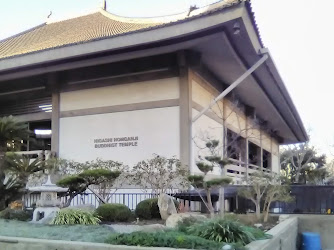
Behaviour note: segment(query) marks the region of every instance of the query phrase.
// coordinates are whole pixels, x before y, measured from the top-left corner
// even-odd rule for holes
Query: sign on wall
[[[138,146],[138,142],[139,138],[138,136],[131,136],[127,137],[120,137],[106,138],[102,138],[94,139],[94,147],[97,148],[104,148],[129,147],[134,147]]]

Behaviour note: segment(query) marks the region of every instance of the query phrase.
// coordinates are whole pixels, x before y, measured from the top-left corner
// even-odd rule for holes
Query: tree
[[[118,171],[112,171],[104,169],[95,169],[91,170],[86,170],[79,174],[75,175],[68,176],[58,181],[57,184],[62,187],[69,188],[66,194],[69,198],[64,206],[67,207],[71,204],[71,202],[77,195],[82,194],[88,189],[90,185],[99,185],[105,183],[109,183],[111,184],[122,174]],[[105,203],[104,199],[98,196],[103,203]]]
[[[212,171],[214,166],[215,167],[219,167],[221,171],[221,173],[224,173],[224,169],[226,165],[231,164],[230,158],[228,157],[227,150],[226,151],[223,155],[222,157],[220,153],[219,152],[219,141],[217,140],[211,140],[206,143],[206,147],[207,147],[210,154],[206,156],[205,155],[205,160],[211,163],[212,167]],[[219,188],[219,203],[220,213],[221,217],[224,217],[225,211],[225,199],[224,186],[231,183],[232,179],[231,178],[227,178],[222,174],[220,178],[217,179],[226,180],[224,181],[224,185],[220,185]],[[233,147],[231,143],[230,147]],[[200,170],[203,172],[201,169]]]
[[[280,159],[281,164],[281,168],[286,177],[290,179],[294,183],[306,183],[308,180],[308,176],[312,171],[320,168],[324,166],[326,162],[326,155],[318,155],[316,149],[307,142],[307,143],[296,144],[289,146],[282,151]]]
[[[270,180],[270,183],[265,194],[263,210],[263,215],[264,213],[263,220],[265,222],[267,222],[269,214],[271,203],[275,201],[289,202],[293,201],[293,199],[290,194],[290,187],[287,185],[281,185],[280,182],[280,178],[273,176],[272,176]]]
[[[76,175],[84,171],[88,170],[101,169],[120,172],[120,174],[117,179],[112,182],[102,182],[97,185],[92,185],[87,188],[92,192],[101,200],[105,203],[109,201],[114,193],[127,181],[128,171],[128,167],[119,162],[111,160],[106,160],[98,159],[91,161],[87,161],[82,163],[64,159],[56,158],[52,158],[47,161],[48,166],[57,180],[61,177]]]
[[[261,214],[261,202],[266,192],[270,185],[270,181],[271,177],[269,174],[263,173],[262,171],[258,171],[256,172],[255,172],[245,180],[246,186],[238,190],[238,195],[250,200],[254,203],[255,206],[256,216],[259,221]]]
[[[131,180],[131,184],[137,185],[143,189],[151,189],[153,193],[162,194],[160,193],[165,193],[169,190],[172,190],[177,188],[184,189],[188,187],[188,183],[187,179],[188,173],[188,169],[184,166],[182,166],[180,160],[174,157],[168,158],[155,154],[153,158],[146,160],[141,161],[136,164],[128,175],[128,179]]]
[[[289,202],[293,200],[290,194],[290,189],[288,185],[281,185],[282,178],[278,175],[274,175],[265,173],[259,171],[252,174],[249,178],[245,180],[247,186],[243,187],[238,190],[238,194],[243,197],[250,200],[254,203],[256,211],[256,216],[258,220],[260,220],[261,214],[261,203],[263,202],[263,221],[267,223],[270,207],[273,201],[280,201]]]
[[[219,166],[220,168],[224,168],[224,166],[228,164],[229,161],[221,157],[217,153],[217,148],[220,142],[216,140],[211,140],[213,141],[207,142],[206,147],[210,150],[210,155],[205,156],[205,161],[200,161],[196,163],[198,169],[205,175],[190,175],[188,178],[191,184],[196,190],[209,211],[212,218],[214,215],[214,210],[211,198],[211,193],[213,189],[221,188],[231,183],[233,179],[226,177],[215,178],[209,179],[207,178],[208,174],[213,171],[214,166]],[[203,198],[202,191],[204,190],[206,195],[206,199]],[[224,215],[224,211],[220,210],[221,214]]]
[[[260,126],[261,122],[258,118],[249,116],[246,123],[244,116],[239,114],[245,114],[245,106],[236,98],[233,96],[225,100],[224,104],[220,102],[213,106],[210,110],[218,120],[220,120],[222,125],[220,126],[207,127],[207,130],[196,133],[196,137],[193,137],[193,141],[199,151],[199,155],[204,154],[206,157],[208,154],[215,155],[213,159],[215,159],[226,164],[216,164],[219,162],[212,162],[215,167],[219,167],[221,170],[221,177],[226,177],[226,165],[236,165],[245,167],[245,171],[246,179],[248,174],[247,169],[249,164],[257,165],[259,168],[261,162],[266,160],[267,155],[263,154],[263,159],[261,159],[261,154],[259,153],[260,147],[254,152],[248,149],[248,156],[247,153],[247,146],[248,140],[261,140],[261,133],[258,133],[259,128],[264,126]],[[219,204],[221,216],[223,216],[225,211],[225,206],[224,187],[219,188]],[[207,146],[213,141],[219,142],[217,146],[211,148]],[[223,110],[224,105],[229,107]],[[219,133],[217,133],[217,129],[219,129]],[[233,127],[233,129],[228,129]],[[199,158],[201,160],[200,155]]]

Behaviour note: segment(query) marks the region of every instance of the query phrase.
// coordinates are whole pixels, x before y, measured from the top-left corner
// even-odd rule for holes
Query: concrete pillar
[[[59,153],[59,131],[60,111],[60,98],[59,85],[56,74],[50,74],[48,77],[48,85],[52,93],[52,105],[51,126],[52,133],[51,140],[51,151],[56,154],[57,157]]]
[[[52,112],[51,127],[52,131],[51,144],[51,151],[57,154],[55,155],[58,156],[59,152],[59,127],[60,111],[59,106],[60,100],[60,96],[59,92],[54,92],[56,93],[52,93]]]
[[[260,170],[263,171],[263,155],[262,140],[262,132],[260,127],[259,132],[260,130]]]
[[[190,71],[186,59],[185,52],[181,50],[178,54],[178,60],[180,76],[179,78],[180,98],[180,103],[179,101],[180,109],[180,158],[181,162],[184,166],[188,166],[191,173],[192,171],[192,167],[191,165],[192,161],[191,156],[192,158],[192,94],[190,76],[189,78]]]
[[[245,173],[246,179],[248,179],[249,173],[249,144],[248,135],[249,137],[248,132],[248,118],[246,115],[246,123],[245,127],[246,127],[245,145],[246,143],[245,147],[246,145],[245,152],[246,156],[245,157],[245,166],[246,170]]]

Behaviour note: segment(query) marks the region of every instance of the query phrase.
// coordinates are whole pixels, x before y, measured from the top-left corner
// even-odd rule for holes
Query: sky
[[[334,116],[331,112],[334,95],[333,79],[331,74],[334,69],[332,61],[334,57],[334,36],[332,26],[334,22],[334,16],[331,12],[334,8],[334,0],[317,1],[311,0],[253,0],[252,5],[264,44],[270,50],[278,69],[311,137],[311,142],[319,151],[327,154],[330,158],[334,157],[334,130]],[[0,40],[45,22],[48,15],[52,12],[51,18],[56,20],[92,12],[101,6],[103,0],[13,0],[0,0]],[[137,17],[158,16],[179,13],[188,9],[190,5],[204,6],[218,0],[107,0],[107,10],[112,13],[123,16]]]

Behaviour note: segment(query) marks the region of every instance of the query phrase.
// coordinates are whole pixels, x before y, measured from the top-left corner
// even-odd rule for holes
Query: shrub
[[[139,203],[136,208],[135,213],[136,216],[142,219],[150,220],[151,219],[161,219],[161,217],[158,205],[158,198],[150,198],[152,199],[147,199]],[[180,207],[179,206],[179,202],[177,200],[173,199],[176,208]]]
[[[101,204],[96,210],[96,214],[100,217],[102,221],[117,222],[124,222],[129,221],[132,217],[132,213],[130,209],[126,206],[122,204]]]
[[[28,211],[19,210],[8,208],[6,208],[6,209],[0,212],[0,218],[4,219],[17,220],[22,221],[26,221],[31,220],[31,213],[27,212]]]
[[[178,227],[177,227],[180,232],[182,232],[186,233],[188,228],[194,224],[199,222],[199,221],[198,217],[190,216],[191,217],[186,217],[182,219],[182,220],[178,222]]]
[[[76,209],[71,209],[67,208],[59,211],[56,216],[51,222],[51,224],[58,225],[71,225],[75,224],[88,225],[98,225],[100,221],[100,219],[90,212]]]
[[[201,237],[206,239],[215,241],[219,242],[232,243],[241,243],[242,245],[246,245],[251,242],[257,239],[263,239],[268,237],[261,230],[250,227],[245,226],[242,224],[236,221],[220,219],[212,219],[201,223],[196,223],[188,227],[185,231],[189,234]]]
[[[137,206],[135,212],[136,216],[142,219],[148,219],[146,220],[153,219],[161,219],[161,218],[158,205],[158,198],[153,198],[151,199],[147,199],[143,201],[140,202]]]
[[[106,243],[118,245],[140,246],[153,247],[168,247],[175,248],[198,249],[209,249],[213,250],[222,248],[223,244],[198,237],[184,234],[179,232],[168,231],[163,233],[155,233],[135,232],[128,234],[116,234],[112,235],[109,239],[107,239]]]

